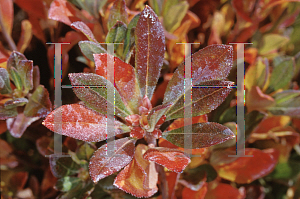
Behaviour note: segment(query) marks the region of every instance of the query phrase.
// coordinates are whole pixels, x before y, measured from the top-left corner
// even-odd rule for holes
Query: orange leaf
[[[242,192],[232,186],[228,184],[222,183],[218,183],[216,187],[214,183],[209,183],[208,190],[207,195],[206,193],[205,199],[244,199],[245,197],[245,193]]]
[[[158,178],[158,174],[155,169],[155,162],[150,162],[146,160],[142,157],[144,152],[149,148],[146,145],[140,144],[136,147],[136,151],[133,159],[130,164],[125,167],[117,176],[113,184],[122,190],[135,196],[136,197],[149,197],[156,193],[158,189],[156,185]]]
[[[32,36],[32,27],[31,23],[27,20],[23,20],[21,24],[22,30],[21,34],[20,39],[17,45],[17,49],[20,53],[24,53],[25,49],[27,48],[30,43]]]
[[[133,157],[134,153],[135,145],[134,146],[135,141],[127,138],[121,138],[123,139],[115,140],[114,142],[114,146],[115,148],[114,153],[112,156],[108,156],[107,153],[106,144],[101,147],[96,151],[94,153],[90,160],[89,167],[89,172],[91,177],[94,182],[95,183],[104,178],[120,170],[128,164],[129,164]]]
[[[0,14],[3,16],[0,16],[2,19],[3,24],[9,36],[11,34],[12,30],[14,16],[13,1],[11,0],[0,0]],[[3,33],[3,30],[2,31]]]
[[[28,13],[29,13],[38,18],[46,19],[45,8],[43,2],[43,0],[31,0],[27,1],[21,0],[14,0],[14,1],[17,5]]]
[[[56,109],[47,116],[43,123],[44,125],[52,131],[67,136],[77,139],[89,142],[96,142],[107,139],[107,119],[105,115],[102,115],[90,109],[89,109],[82,105],[76,104],[72,104],[70,105],[64,105]],[[116,120],[114,124],[115,132],[115,136],[124,132],[120,128],[121,123]],[[55,115],[59,118],[61,117],[60,123],[55,125]],[[56,129],[56,125],[59,127],[61,124],[61,129]]]
[[[183,152],[179,150],[162,147],[157,147],[155,148],[151,148],[147,150],[143,156],[146,160],[153,161],[156,163],[161,165],[174,172],[181,173],[184,169],[190,162],[190,160]]]
[[[238,158],[234,161],[228,164],[225,164],[221,166],[217,166],[216,169],[218,172],[219,176],[223,178],[237,183],[244,184],[248,184],[252,182],[257,179],[267,175],[268,174],[273,170],[277,162],[273,156],[272,154],[253,148],[248,148],[246,149],[245,150],[245,154],[248,155],[253,155],[253,157],[240,157]]]
[[[256,86],[252,88],[247,92],[246,97],[246,101],[247,111],[250,112],[254,110],[262,111],[266,110],[266,108],[273,106],[275,103],[275,101],[271,96],[264,94],[258,86]]]

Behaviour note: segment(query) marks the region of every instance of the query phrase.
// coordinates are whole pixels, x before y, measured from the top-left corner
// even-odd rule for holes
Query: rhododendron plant
[[[157,139],[163,138],[179,147],[184,147],[185,136],[192,136],[191,149],[197,149],[214,145],[235,137],[228,127],[213,122],[193,123],[191,127],[192,131],[185,135],[184,127],[175,128],[165,131],[161,128],[164,123],[184,117],[184,107],[188,105],[184,103],[184,63],[181,64],[175,72],[167,87],[162,105],[152,107],[151,100],[160,75],[165,51],[165,38],[163,29],[158,18],[152,9],[147,5],[140,15],[135,27],[135,68],[116,56],[107,53],[93,54],[93,58],[95,62],[95,73],[70,73],[69,77],[75,93],[82,102],[59,107],[47,116],[43,124],[51,130],[55,132],[54,121],[55,115],[61,113],[62,119],[62,129],[57,133],[88,142],[99,142],[107,139],[108,120],[112,119],[106,116],[108,103],[114,105],[115,111],[114,121],[110,121],[115,131],[114,152],[112,156],[107,156],[106,145],[102,145],[93,155],[90,159],[89,168],[89,173],[94,183],[114,173],[119,172],[114,181],[115,186],[137,197],[149,197],[157,192],[158,173],[156,164],[161,165],[171,171],[181,173],[191,160],[182,150],[157,146]],[[192,55],[192,82],[193,86],[192,91],[192,116],[196,117],[208,113],[220,105],[229,93],[234,82],[224,80],[227,76],[232,66],[232,47],[227,45],[213,45],[200,50]],[[113,59],[115,73],[114,82],[109,82],[107,76],[108,59]],[[110,101],[107,96],[107,89],[112,83],[115,88],[115,101]]]

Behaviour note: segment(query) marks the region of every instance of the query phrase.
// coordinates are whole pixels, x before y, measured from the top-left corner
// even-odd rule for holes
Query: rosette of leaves
[[[40,75],[38,66],[33,67],[33,63],[31,60],[27,60],[23,54],[19,52],[13,51],[8,59],[6,68],[0,68],[0,91],[1,95],[0,112],[0,120],[6,120],[7,126],[12,136],[20,138],[28,126],[33,122],[49,114],[52,109],[52,107],[48,91],[41,85],[39,85]]]
[[[114,136],[120,138],[113,141],[114,150],[112,155],[107,155],[107,146],[103,145],[95,151],[89,162],[89,173],[94,183],[115,173],[119,172],[113,184],[120,189],[137,197],[150,197],[158,191],[157,185],[158,175],[155,165],[161,165],[174,172],[181,173],[191,160],[180,150],[163,147],[157,147],[157,139],[161,137],[180,147],[184,147],[184,127],[173,129],[162,133],[161,126],[166,121],[170,122],[175,119],[184,117],[184,102],[184,96],[189,94],[184,92],[184,63],[181,64],[175,72],[167,87],[162,105],[153,108],[150,101],[155,90],[163,63],[165,48],[165,41],[164,32],[158,18],[152,9],[146,6],[139,16],[134,33],[135,55],[135,68],[116,56],[105,53],[101,54],[93,54],[96,68],[96,74],[88,73],[73,73],[69,75],[73,90],[82,103],[61,106],[47,116],[43,124],[54,132],[54,118],[56,114],[61,114],[61,130],[57,132],[63,135],[88,142],[97,142],[112,138],[113,135],[107,133],[107,129],[114,129]],[[193,100],[191,105],[193,117],[205,114],[218,107],[230,92],[233,83],[225,80],[232,66],[232,47],[227,45],[211,45],[193,54],[192,67],[193,86],[192,91]],[[189,148],[194,149],[211,146],[235,137],[230,129],[218,123],[208,122],[205,123],[194,123],[189,128],[193,130],[185,136],[192,136],[192,142]],[[114,60],[114,82],[110,82],[107,73],[108,60]],[[109,99],[107,88],[114,88],[114,100]],[[109,106],[113,106],[115,114],[113,118],[107,116]],[[136,144],[139,139],[144,139],[148,144]],[[129,133],[130,137],[126,137],[125,133]]]

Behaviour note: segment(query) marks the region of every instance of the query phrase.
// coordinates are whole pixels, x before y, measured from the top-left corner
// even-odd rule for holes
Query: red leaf
[[[250,112],[254,110],[263,111],[272,106],[275,104],[275,100],[270,96],[266,94],[264,94],[258,86],[254,86],[256,87],[251,88],[251,90],[247,92],[246,97],[246,101],[247,111]]]
[[[253,148],[246,148],[245,150],[245,154],[248,155],[253,155],[253,157],[240,157],[238,158],[234,161],[228,164],[225,164],[221,166],[217,166],[216,169],[218,172],[219,176],[223,178],[237,183],[244,184],[248,184],[257,179],[267,175],[268,174],[273,170],[275,166],[277,161],[275,159],[272,154]]]
[[[50,148],[48,148],[51,142],[53,142],[53,139],[49,137],[44,136],[36,140],[36,146],[39,153],[44,156],[52,154],[53,152],[48,149]]]
[[[15,3],[21,8],[28,13],[29,13],[38,18],[46,19],[45,8],[43,2],[43,0],[32,0],[28,1],[20,0],[14,0]]]
[[[143,96],[147,96],[151,100],[152,96],[158,80],[163,62],[165,49],[165,38],[163,28],[158,18],[152,9],[147,5],[142,12],[138,21],[135,32],[136,34],[135,42],[136,46],[136,53],[135,62],[136,66],[135,68],[142,97]]]
[[[26,117],[23,113],[19,113],[16,118],[10,118],[6,120],[7,127],[10,132],[10,133],[13,137],[20,138],[23,134],[27,128],[29,126],[34,122],[40,118],[38,117]]]
[[[140,144],[136,147],[136,151],[134,157],[134,158],[129,165],[128,165],[119,173],[115,179],[114,184],[116,186],[122,190],[135,196],[136,197],[149,197],[156,193],[158,189],[156,185],[157,184],[158,174],[155,169],[155,163],[147,161],[142,157],[144,152],[149,148],[146,145]]]
[[[239,190],[228,184],[222,183],[218,183],[216,187],[215,184],[211,183],[209,187],[208,185],[208,191],[205,197],[205,199],[243,199],[245,198],[245,194],[240,192]]]
[[[158,147],[154,148],[151,148],[147,150],[143,156],[143,158],[150,161],[154,161],[154,162],[163,166],[174,172],[181,173],[184,169],[190,162],[190,161],[189,157],[185,156],[183,152],[175,149],[171,149],[162,147]]]
[[[135,145],[135,141],[127,138],[121,138],[123,139],[115,140],[114,142],[114,146],[115,148],[114,153],[112,156],[108,156],[107,153],[106,144],[101,147],[96,151],[94,153],[90,160],[89,167],[89,172],[91,177],[94,182],[95,183],[104,178],[120,170],[128,164],[129,164],[133,157],[134,153]]]
[[[141,98],[140,92],[138,88],[136,77],[134,70],[134,69],[131,65],[124,62],[118,58],[114,56],[114,63],[115,77],[114,75],[115,85],[116,89],[118,90],[121,96],[123,101],[131,108],[134,113],[138,113],[138,109],[142,96]],[[112,55],[106,54],[94,54],[94,58],[96,67],[96,74],[97,74],[106,78],[107,78],[107,59],[109,56],[111,60],[112,59]]]
[[[96,112],[81,105],[77,104],[73,104],[69,105],[64,105],[56,109],[47,116],[43,123],[44,125],[52,131],[67,136],[77,139],[89,142],[96,142],[107,139],[107,119],[105,115],[102,115]],[[120,129],[121,123],[116,120],[114,124],[115,131],[115,135],[121,134],[124,132]],[[61,125],[61,130],[55,128],[54,118],[55,114],[59,119],[61,116],[61,123],[56,125],[58,126]]]

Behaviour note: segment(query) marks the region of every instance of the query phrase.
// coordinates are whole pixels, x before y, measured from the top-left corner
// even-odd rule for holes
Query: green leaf
[[[264,35],[262,43],[262,45],[259,49],[259,54],[266,54],[270,53],[270,52],[278,49],[285,45],[289,40],[289,38],[282,36],[278,34],[275,34],[272,33]]]
[[[250,113],[246,114],[245,119],[245,140],[247,140],[251,133],[258,124],[264,119],[265,116],[266,115],[258,111],[251,111]]]
[[[135,32],[136,55],[135,58],[135,71],[137,75],[138,84],[141,90],[141,96],[147,96],[151,100],[152,96],[158,80],[163,62],[165,50],[165,38],[163,28],[157,16],[152,9],[147,5],[142,12],[137,24]]]
[[[180,26],[182,20],[186,14],[187,10],[188,10],[189,6],[188,2],[184,1],[181,2],[175,5],[172,5],[166,14],[163,18],[163,22],[164,26],[167,31],[172,33],[173,32]],[[174,17],[175,16],[177,17]]]
[[[87,106],[103,114],[107,115],[107,107],[106,103],[109,103],[116,108],[115,109],[116,114],[120,117],[125,117],[131,114],[126,107],[120,96],[119,91],[115,90],[115,101],[107,101],[107,90],[106,86],[107,84],[110,88],[114,88],[111,82],[108,81],[103,77],[96,74],[88,73],[70,73],[69,76],[72,86],[76,86],[78,87],[73,87],[73,91],[80,100],[84,101]],[[90,87],[79,87],[81,86],[92,86]]]
[[[184,106],[190,105],[192,108],[192,115],[193,117],[205,114],[210,112],[219,106],[225,99],[232,89],[227,86],[232,86],[234,82],[226,81],[222,81],[216,80],[218,81],[208,81],[198,85],[202,87],[194,87],[192,90],[192,104],[184,104],[185,100],[184,99],[184,95],[181,95],[179,99],[176,100],[170,109],[166,112],[166,116],[167,116],[166,120],[169,120],[179,118],[184,118]],[[190,91],[188,89],[186,96],[190,95]],[[211,87],[215,85],[217,87]]]
[[[24,115],[28,117],[44,117],[48,115],[51,111],[52,110],[52,106],[47,89],[43,88],[45,87],[41,85],[39,85],[34,92],[30,98],[28,103],[25,107],[24,111]]]
[[[177,0],[165,0],[163,6],[163,17],[165,17],[172,6],[177,4],[181,1]]]
[[[228,75],[232,66],[233,61],[232,60],[233,56],[232,51],[232,46],[228,45],[211,45],[207,47],[200,50],[193,54],[192,59],[192,85],[204,84],[208,81],[217,80],[221,80],[225,79]],[[184,73],[185,67],[184,63],[181,63],[174,73],[172,77],[167,86],[164,96],[163,104],[173,102],[173,106],[177,105],[179,109],[179,105],[183,105],[184,93]],[[175,109],[171,107],[168,112]],[[194,88],[193,93],[197,91]],[[178,100],[180,103],[178,104]]]
[[[150,129],[147,131],[152,132],[154,130],[155,126],[159,120],[165,113],[169,108],[171,106],[171,102],[170,104],[166,104],[157,106],[151,110],[147,117],[148,122],[150,125]]]
[[[65,177],[58,179],[55,185],[55,189],[59,190],[60,191],[65,192],[69,191],[73,189],[78,185],[84,182],[79,178],[77,177],[73,177],[65,176]]]
[[[10,75],[18,90],[23,90],[23,93],[26,95],[33,87],[32,72],[33,74],[33,62],[29,60],[26,59],[24,55],[18,52],[14,51],[10,56],[7,62],[7,68],[8,72]]]
[[[117,21],[117,23],[111,28],[106,37],[106,43],[121,43],[124,39],[126,35],[126,31],[127,29],[126,24],[122,23],[124,22]],[[116,44],[115,46],[116,50],[117,48],[119,45],[120,44]]]
[[[300,163],[295,161],[290,161],[286,163],[278,163],[275,168],[273,172],[269,175],[273,178],[276,179],[291,179],[296,178],[296,177],[300,172]]]
[[[125,0],[115,0],[113,5],[110,11],[110,14],[109,14],[107,26],[108,30],[109,30],[119,21],[124,22],[122,23],[127,24],[128,16],[126,9],[126,4]]]
[[[90,159],[95,150],[96,149],[92,146],[91,145],[90,143],[85,143],[87,142],[84,143],[77,149],[76,154],[79,159],[88,160]]]
[[[0,93],[3,94],[8,94],[12,92],[12,90],[10,84],[10,80],[9,75],[6,69],[2,68],[0,68]]]
[[[269,107],[268,109],[272,114],[277,115],[300,116],[300,91],[298,90],[286,90],[279,93],[277,93],[273,96],[274,98],[276,103],[275,106]]]
[[[105,49],[98,43],[97,43],[90,41],[80,41],[78,44],[82,52],[86,57],[92,61],[94,61],[93,54],[107,53]]]
[[[232,107],[231,107],[225,110],[220,117],[218,122],[222,124],[229,122],[236,122],[237,120],[236,108],[238,107],[234,106]]]
[[[58,154],[51,154],[49,158],[50,169],[51,169],[53,175],[58,178],[62,178],[61,177],[73,175],[78,173],[80,168],[80,165],[76,164],[72,159],[71,157],[62,156]]]
[[[207,147],[224,142],[229,139],[231,139],[235,136],[231,130],[229,128],[217,123],[209,122],[206,123],[200,123],[192,124],[191,128],[193,133],[189,132],[188,131],[185,135],[184,132],[184,127],[179,128],[171,130],[171,131],[164,132],[162,137],[177,146],[184,148],[184,143],[185,137],[187,138],[192,137],[192,143],[188,143],[189,145],[187,149],[195,149],[200,148]]]
[[[102,10],[105,5],[106,5],[107,1],[108,0],[72,0],[76,2],[79,7],[87,11],[93,16],[96,18],[99,18],[99,10],[102,14]]]
[[[21,78],[16,69],[15,68],[11,68],[10,72],[10,76],[15,85],[18,90],[22,90],[23,87]]]
[[[294,62],[292,58],[291,59],[285,60],[283,61],[273,69],[272,73],[270,78],[269,87],[266,92],[267,94],[282,88],[286,87],[291,81],[293,77],[294,73]]]
[[[263,89],[268,80],[269,76],[269,65],[264,63],[267,61],[263,62],[264,61],[260,58],[258,58],[257,62],[253,65],[249,67],[245,75],[245,87],[249,90],[250,90],[255,86],[259,86],[260,89]]]
[[[124,59],[127,64],[130,60],[131,54],[131,49],[134,44],[135,40],[135,36],[134,31],[135,33],[135,28],[139,19],[140,15],[141,14],[138,14],[134,16],[134,17],[130,22],[127,28],[126,35],[124,41],[123,57],[123,61]]]

